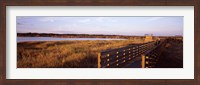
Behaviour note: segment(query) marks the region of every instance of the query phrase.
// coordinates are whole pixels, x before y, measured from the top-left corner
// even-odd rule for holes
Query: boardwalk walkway
[[[178,42],[174,41],[169,41],[165,46],[164,50],[161,55],[159,60],[157,63],[155,68],[183,68],[183,43]],[[136,58],[130,62],[129,63],[129,64],[124,67],[127,68],[141,68],[141,57],[138,57]]]
[[[164,50],[160,57],[160,58],[156,66],[158,68],[183,68],[183,43],[173,41],[169,41],[166,45]]]
[[[142,44],[135,45],[131,45],[117,49],[114,49],[106,51],[99,53],[98,58],[98,67],[105,68],[182,68],[183,66],[183,44],[182,40],[180,40],[172,38],[170,38],[157,42],[150,42]]]

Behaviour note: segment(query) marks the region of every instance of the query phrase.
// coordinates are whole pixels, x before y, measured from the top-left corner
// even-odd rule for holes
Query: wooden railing
[[[163,48],[166,42],[166,40],[162,40],[164,41],[160,41],[162,42],[160,43],[156,46],[150,50],[141,55],[142,59],[142,64],[141,62],[142,68],[151,68],[155,67],[158,61],[163,50]]]
[[[98,68],[113,68],[122,67],[126,65],[127,63],[128,65],[128,62],[132,60],[136,57],[141,57],[142,54],[151,49],[154,47],[155,47],[155,46],[157,42],[153,41],[154,42],[143,43],[145,44],[128,45],[128,46],[116,49],[108,50],[109,51],[100,52],[98,55]]]
[[[168,38],[162,41],[161,42],[161,43],[150,50],[146,52],[143,54],[142,55],[142,64],[141,62],[142,68],[152,68],[158,66],[160,65],[156,63],[160,62],[159,61],[159,58],[163,57],[161,56],[161,52],[162,53],[164,48],[166,44],[170,42],[174,42],[178,44],[180,43],[181,45],[183,43],[183,39],[173,38]]]

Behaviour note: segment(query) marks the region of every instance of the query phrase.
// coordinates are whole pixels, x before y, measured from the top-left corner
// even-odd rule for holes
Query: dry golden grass
[[[141,43],[145,42],[141,39],[136,39],[138,40],[112,40],[108,41],[104,40],[86,41],[56,41],[36,42],[26,42],[18,43],[17,46],[17,67],[20,68],[96,68],[97,66],[97,56],[98,52],[103,51],[108,49],[112,49],[121,47],[125,46],[129,44]]]

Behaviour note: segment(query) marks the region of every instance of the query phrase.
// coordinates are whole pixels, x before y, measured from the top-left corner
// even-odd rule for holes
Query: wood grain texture
[[[137,6],[137,5],[139,6],[144,5],[142,6],[149,5],[153,6],[156,5],[165,5],[166,0],[45,0],[45,2],[44,4],[44,0],[24,0],[22,3],[21,0],[8,0],[6,1],[8,5],[15,5],[19,6],[20,4],[20,6],[31,5],[42,6],[40,5],[53,6],[51,5],[56,6],[64,5],[72,6],[76,5],[74,6],[133,6],[133,5]],[[153,2],[155,3],[152,3]]]
[[[6,53],[6,17],[5,13],[6,9],[5,11],[6,7],[5,9],[6,4],[3,2],[0,3],[1,4],[0,9],[0,24],[1,22],[0,27],[0,84],[3,83],[4,83],[6,74],[5,75],[6,71],[6,63],[5,65],[6,61],[5,63]]]
[[[196,85],[199,84],[200,84],[200,10],[199,12],[200,8],[200,0],[193,0],[195,1],[194,6],[195,11],[194,16],[195,16],[194,19],[195,19],[194,26],[195,30],[194,28],[195,34],[194,36],[195,40],[194,46],[195,44],[194,48],[195,46],[194,51],[195,51],[194,56],[194,73],[195,81],[194,81]]]
[[[166,0],[166,5],[171,6],[190,6],[195,4],[195,1],[194,3],[195,0]]]
[[[200,82],[200,50],[199,52],[200,47],[199,42],[200,44],[200,30],[199,5],[199,0],[1,0],[0,3],[0,54],[0,84],[3,85],[148,85],[198,85]],[[76,80],[24,80],[9,80],[5,78],[6,74],[6,6],[195,6],[195,57],[195,79],[187,80],[103,80],[105,79],[99,80],[80,80],[82,79]]]
[[[24,6],[30,5],[41,6],[45,5],[48,6],[58,6],[62,5],[75,6],[73,5],[78,6],[134,6],[132,5],[137,6],[161,6],[165,5],[170,6],[180,6],[184,5],[185,6],[189,6],[194,4],[194,1],[192,0],[58,0],[60,1],[56,0],[26,0],[22,2],[21,0],[7,0],[6,3],[7,5]]]

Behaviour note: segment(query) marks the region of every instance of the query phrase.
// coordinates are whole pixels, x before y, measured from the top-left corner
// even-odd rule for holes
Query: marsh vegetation
[[[144,42],[142,38],[137,38],[139,39],[119,40],[97,40],[89,41],[91,40],[80,41],[76,40],[72,41],[45,41],[25,42],[21,42],[17,43],[17,67],[20,68],[96,68],[97,66],[97,53],[105,50],[117,48],[125,46],[131,44],[143,43]]]

